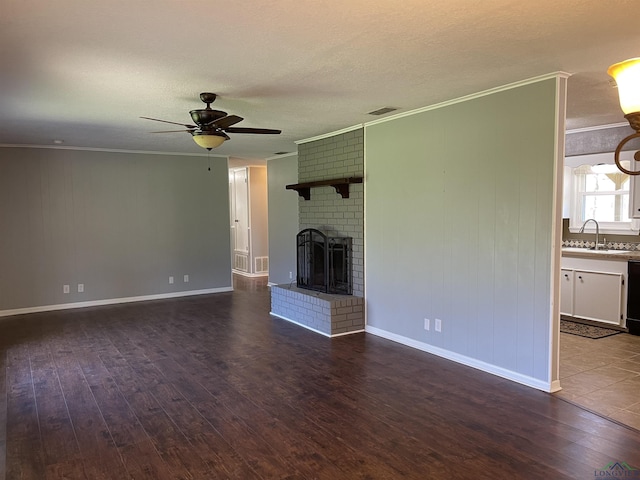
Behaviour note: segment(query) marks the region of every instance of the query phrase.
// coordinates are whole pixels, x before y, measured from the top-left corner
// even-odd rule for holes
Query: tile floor
[[[562,389],[556,395],[598,413],[640,430],[640,337],[624,333],[599,339],[591,339],[562,333],[560,343],[560,381]]]

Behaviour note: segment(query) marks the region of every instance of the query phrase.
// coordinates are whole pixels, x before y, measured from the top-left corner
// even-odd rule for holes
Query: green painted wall
[[[298,214],[298,194],[294,191],[285,189],[285,185],[298,183],[298,155],[292,155],[284,157],[267,160],[267,166],[269,233],[269,283],[278,284],[295,282],[296,268],[296,235],[299,231]],[[293,278],[288,275],[292,272]]]
[[[227,159],[208,160],[204,157],[25,148],[0,148],[0,294],[0,311],[61,304],[231,287]],[[77,293],[77,283],[84,283],[85,293]],[[63,294],[63,284],[70,284],[70,294]],[[168,276],[174,276],[175,284],[169,285]],[[189,275],[189,283],[183,282],[184,275]]]
[[[559,116],[556,91],[558,79],[553,78],[365,127],[365,227],[367,325],[408,342],[439,349],[451,356],[491,366],[529,379],[550,382],[550,324],[554,263],[552,250],[554,221],[559,223],[554,214],[557,120]],[[434,332],[434,319],[442,320],[442,333]],[[424,318],[431,320],[431,331],[424,330]]]

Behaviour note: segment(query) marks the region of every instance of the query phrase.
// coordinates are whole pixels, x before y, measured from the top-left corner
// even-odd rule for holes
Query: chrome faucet
[[[597,221],[595,219],[591,218],[586,220],[579,231],[579,233],[584,233],[584,231],[585,227],[588,222],[592,221],[595,223],[596,227],[595,248],[593,249],[598,250],[599,250],[599,225]]]

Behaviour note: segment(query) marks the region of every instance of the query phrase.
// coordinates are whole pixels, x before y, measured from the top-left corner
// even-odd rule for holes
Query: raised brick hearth
[[[350,295],[333,295],[301,289],[287,284],[285,285],[275,285],[271,287],[271,314],[292,322],[327,336],[335,336],[364,331],[364,298]]]

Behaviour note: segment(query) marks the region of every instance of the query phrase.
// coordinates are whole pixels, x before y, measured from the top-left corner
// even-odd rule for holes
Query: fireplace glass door
[[[352,295],[352,239],[348,237],[330,237],[315,229],[306,229],[297,234],[297,287],[328,293]]]

